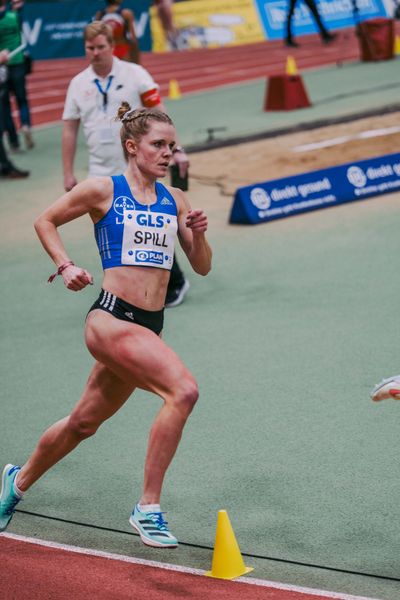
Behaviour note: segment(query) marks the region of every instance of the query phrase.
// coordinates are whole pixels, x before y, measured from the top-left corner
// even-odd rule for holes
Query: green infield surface
[[[143,546],[128,524],[129,514],[141,491],[143,462],[150,425],[161,402],[157,397],[141,392],[135,393],[121,411],[31,488],[9,527],[11,533],[202,569],[210,569],[218,509],[227,509],[246,564],[255,568],[251,576],[302,586],[392,600],[400,597],[400,521],[399,517],[400,403],[372,404],[369,390],[383,377],[400,372],[399,323],[400,276],[399,271],[400,195],[388,195],[252,227],[227,225],[232,199],[220,195],[218,188],[193,182],[190,197],[193,206],[203,207],[210,217],[209,239],[214,251],[213,271],[204,279],[190,272],[186,259],[179,257],[192,287],[183,305],[167,311],[164,338],[179,354],[198,379],[201,394],[165,483],[162,505],[172,530],[182,542],[177,550],[166,554]],[[24,463],[44,429],[70,411],[81,393],[93,361],[83,343],[84,318],[101,285],[101,269],[88,217],[60,229],[71,258],[94,274],[95,285],[77,294],[65,290],[59,277],[50,287],[46,279],[55,269],[38,242],[32,226],[34,218],[61,193],[60,129],[50,128],[36,132],[39,151],[15,162],[32,168],[32,178],[21,182],[1,182],[1,371],[0,463]],[[81,146],[78,161],[85,156]]]

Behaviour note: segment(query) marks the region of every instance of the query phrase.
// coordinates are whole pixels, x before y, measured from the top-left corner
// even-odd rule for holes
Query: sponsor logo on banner
[[[178,49],[183,49],[220,46],[236,44],[245,44],[264,40],[262,27],[253,0],[192,0],[188,2],[173,3],[173,10],[174,24],[178,31],[178,35],[175,43]],[[169,45],[159,21],[155,7],[150,8],[151,20],[151,30],[153,41],[153,52],[163,52],[169,50]]]
[[[230,223],[250,223],[254,224],[308,211],[377,195],[400,189],[400,154],[398,153],[355,163],[351,163],[317,171],[270,181],[240,188],[236,192],[230,218]]]
[[[255,0],[264,30],[265,36],[270,39],[277,39],[285,37],[288,6],[287,0]],[[354,9],[352,0],[319,0],[318,5],[318,11],[329,30],[333,29],[354,26]],[[316,32],[318,28],[306,4],[298,3],[295,9],[292,24],[295,35],[308,34]],[[357,5],[360,21],[370,18],[387,16],[387,10],[382,0],[357,0]]]
[[[360,167],[356,166],[351,166],[347,171],[347,177],[350,183],[354,185],[356,187],[364,187],[367,181],[367,178],[364,172]]]
[[[252,189],[250,195],[251,202],[259,209],[266,209],[270,207],[271,201],[269,196],[267,192],[262,188],[257,187]]]
[[[391,163],[385,162],[380,162],[382,163],[367,167],[366,172],[356,166],[350,167],[347,172],[347,176],[351,184],[356,188],[354,191],[355,196],[374,195],[398,189],[400,188],[400,162],[395,162]]]
[[[24,38],[29,46],[35,46],[38,41],[42,26],[43,20],[41,18],[35,19],[32,28],[28,22],[23,22],[22,29]]]
[[[76,57],[84,55],[84,48],[83,33],[86,25],[92,21],[97,11],[102,8],[102,4],[97,0],[85,0],[85,2],[74,2],[63,0],[55,2],[26,2],[23,11],[23,22],[22,26],[24,37],[29,47],[29,51],[34,59],[43,59]],[[149,10],[149,0],[124,0],[124,8],[133,9],[135,17],[135,29],[141,50],[151,50],[151,44]]]

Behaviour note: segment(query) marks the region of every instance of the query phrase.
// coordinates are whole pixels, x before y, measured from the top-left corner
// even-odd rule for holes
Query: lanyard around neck
[[[105,90],[102,88],[99,80],[97,77],[94,81],[99,91],[102,95],[103,99],[103,111],[105,112],[107,111],[108,101],[108,92],[110,88],[113,77],[113,75],[109,75],[108,78]]]

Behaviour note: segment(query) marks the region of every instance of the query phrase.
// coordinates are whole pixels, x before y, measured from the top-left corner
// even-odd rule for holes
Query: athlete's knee
[[[68,421],[68,428],[70,431],[77,439],[82,440],[89,438],[95,434],[100,424],[89,418],[84,417],[78,414],[72,413]]]
[[[195,380],[192,376],[187,376],[184,378],[182,378],[178,387],[174,394],[173,402],[175,407],[179,410],[184,417],[187,417],[192,411],[198,399],[199,395],[198,385]]]

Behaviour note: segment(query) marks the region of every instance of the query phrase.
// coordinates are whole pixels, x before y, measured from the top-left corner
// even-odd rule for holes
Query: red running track
[[[248,45],[209,49],[197,49],[163,54],[143,53],[141,62],[160,86],[162,96],[167,98],[170,79],[176,79],[183,94],[212,90],[225,85],[265,78],[275,72],[284,72],[288,55],[293,56],[299,69],[301,70],[358,60],[360,56],[358,42],[353,30],[344,30],[338,33],[338,38],[330,45],[323,45],[317,35],[302,37],[300,48],[289,49],[284,46],[282,41],[265,41]],[[54,122],[60,120],[67,87],[70,79],[87,65],[85,58],[39,61],[34,63],[34,73],[28,77],[28,89],[33,125],[37,125]]]
[[[198,600],[326,600],[334,598],[350,599],[355,597],[314,590],[310,593],[299,591],[251,584],[239,581],[226,581],[173,570],[118,560],[116,555],[104,556],[95,556],[74,551],[47,547],[42,545],[0,536],[1,592],[1,598],[12,600],[92,600],[175,600],[179,598]]]

